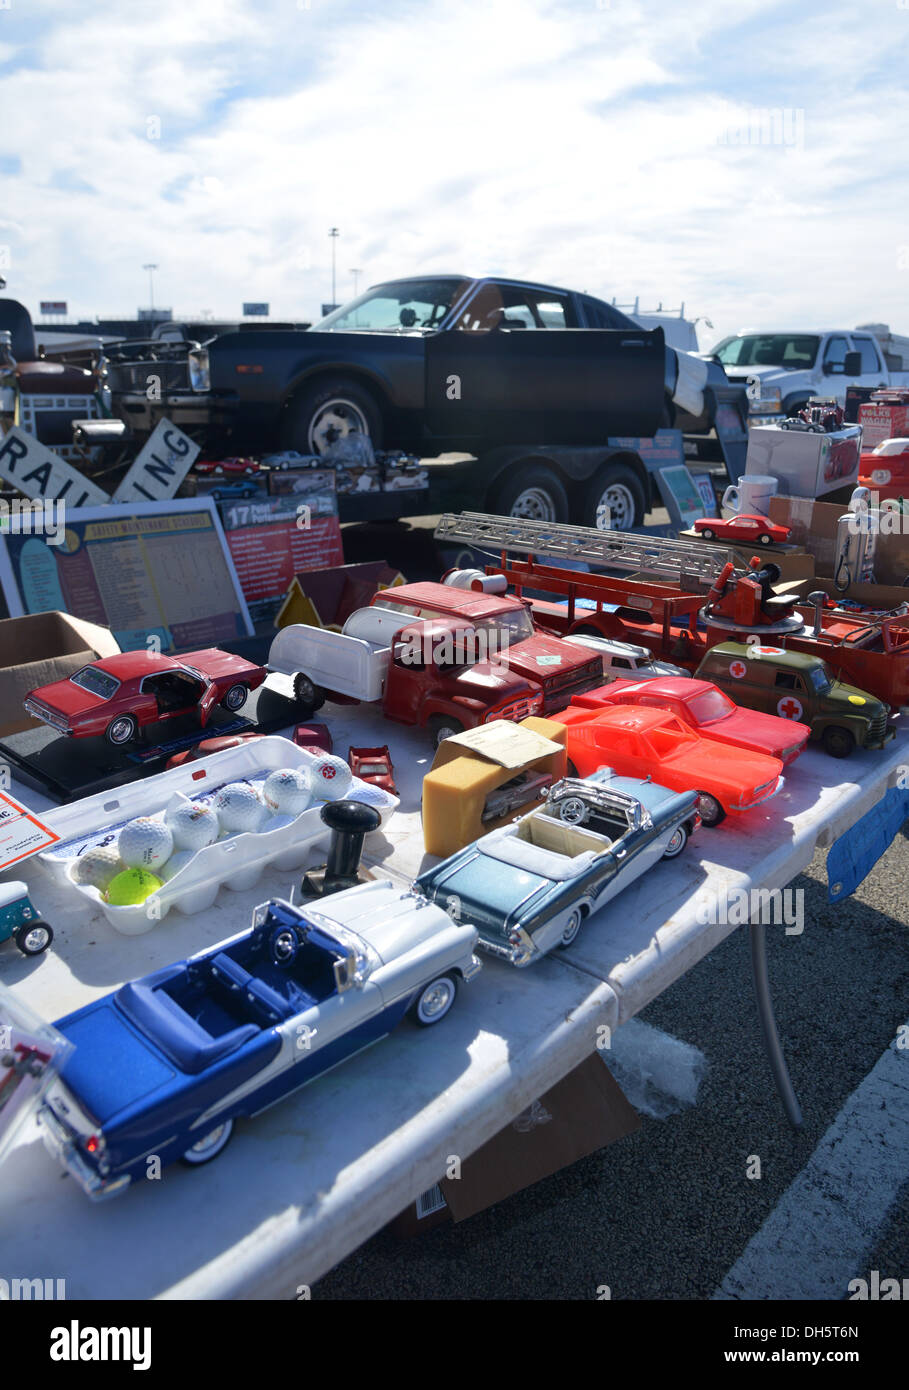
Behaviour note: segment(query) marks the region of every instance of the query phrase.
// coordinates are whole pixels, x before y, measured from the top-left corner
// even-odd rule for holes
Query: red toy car
[[[194,712],[203,728],[216,703],[235,713],[241,709],[250,691],[262,684],[268,674],[265,668],[213,647],[175,657],[143,650],[123,653],[91,663],[66,679],[30,691],[23,702],[27,713],[66,736],[81,737],[103,736],[116,748],[133,742],[141,728]]]
[[[256,459],[248,457],[232,457],[219,460],[197,460],[193,466],[193,471],[198,474],[205,475],[248,476],[260,471],[259,463]]]
[[[720,518],[703,518],[695,521],[693,528],[699,535],[708,540],[718,539],[741,544],[750,545],[756,542],[763,545],[782,544],[786,542],[791,533],[790,528],[771,522],[767,517],[757,514],[741,514],[727,521]]]
[[[294,730],[293,741],[299,747],[316,752],[333,753],[333,743],[330,731],[324,723],[317,722],[299,723]]]
[[[393,767],[388,745],[372,747],[350,747],[347,760],[353,774],[363,781],[382,788],[394,796],[398,795],[393,776]]]
[[[715,741],[779,759],[784,766],[792,762],[803,750],[812,732],[807,725],[739,706],[714,684],[704,680],[665,677],[644,681],[618,680],[597,690],[575,697],[573,704],[587,709],[606,708],[618,704],[664,709],[676,716],[682,723]]]
[[[873,451],[861,453],[858,483],[878,493],[879,500],[909,496],[909,438],[892,438],[882,441]]]
[[[265,736],[257,733],[238,733],[204,740],[200,743],[191,748],[182,750],[173,755],[166,763],[166,770],[170,770],[188,763],[214,754],[250,741],[257,740]]]
[[[599,710],[572,707],[560,714],[559,721],[567,726],[567,752],[577,774],[584,777],[607,765],[620,775],[647,779],[676,791],[696,790],[699,794],[698,811],[705,826],[717,826],[729,812],[744,812],[770,799],[782,788],[782,761],[764,754],[731,748],[728,744],[700,735],[667,710],[618,705]]]

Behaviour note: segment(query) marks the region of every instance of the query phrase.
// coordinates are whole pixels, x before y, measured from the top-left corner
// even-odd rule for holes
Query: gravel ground
[[[909,1017],[909,887],[909,842],[903,832],[852,898],[834,907],[826,901],[825,852],[790,886],[804,890],[805,930],[799,937],[768,929],[771,980],[781,1036],[805,1122],[797,1135],[786,1124],[765,1059],[751,987],[748,933],[740,929],[641,1015],[645,1021],[703,1050],[708,1064],[696,1105],[664,1120],[644,1119],[640,1131],[456,1227],[441,1228],[404,1242],[382,1231],[317,1284],[312,1296],[324,1299],[596,1299],[598,1287],[608,1283],[613,1299],[708,1299],[805,1162],[837,1113]],[[876,1234],[857,1274],[873,1269],[909,1276],[909,1220],[904,1199]],[[427,564],[427,522],[413,541],[411,579]],[[755,1153],[761,1160],[761,1179],[746,1178],[746,1160]]]

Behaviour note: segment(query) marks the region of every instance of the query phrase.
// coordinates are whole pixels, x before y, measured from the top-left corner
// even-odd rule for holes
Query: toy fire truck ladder
[[[676,582],[682,575],[711,584],[725,563],[733,559],[732,551],[712,543],[642,536],[637,534],[470,512],[442,514],[434,534],[438,541],[468,545],[481,549],[565,559],[626,572],[644,572]]]

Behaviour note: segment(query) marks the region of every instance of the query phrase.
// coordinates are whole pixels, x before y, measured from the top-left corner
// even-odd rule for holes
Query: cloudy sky
[[[745,325],[842,327],[874,319],[909,334],[909,0],[865,0],[862,5],[795,0],[243,0],[135,0],[83,9],[61,0],[0,0],[0,76],[4,117],[0,161],[0,251],[10,292],[36,312],[40,299],[66,299],[77,316],[132,314],[149,300],[145,262],[156,262],[155,300],[183,316],[238,317],[242,300],[268,300],[275,317],[311,319],[331,296],[329,227],[338,226],[338,300],[352,297],[354,266],[363,286],[389,276],[436,270],[510,273],[654,307],[658,301],[711,319],[716,329],[698,328],[703,346]]]

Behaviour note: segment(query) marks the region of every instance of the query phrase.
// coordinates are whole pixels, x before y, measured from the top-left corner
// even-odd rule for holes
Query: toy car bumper
[[[730,802],[729,809],[735,812],[743,812],[765,803],[777,795],[784,788],[785,779],[781,774],[775,785],[771,784],[769,788],[758,795],[755,799],[736,804]]]
[[[131,1180],[129,1174],[113,1178],[104,1178],[88,1164],[77,1150],[74,1140],[51,1109],[46,1104],[41,1107],[39,1115],[45,1146],[54,1158],[61,1162],[92,1200],[99,1201],[117,1195],[126,1189]]]
[[[862,748],[873,750],[882,748],[895,737],[897,729],[895,724],[889,724],[881,737],[868,739],[861,744]]]
[[[73,730],[63,716],[31,699],[27,698],[23,701],[23,708],[27,714],[52,728],[57,732],[65,736],[72,736]]]
[[[510,930],[507,943],[499,939],[481,936],[478,943],[479,947],[490,954],[520,968],[528,965],[541,953],[527,932],[519,928]]]

